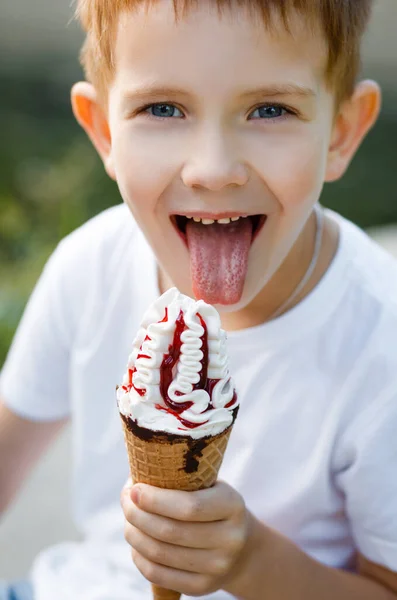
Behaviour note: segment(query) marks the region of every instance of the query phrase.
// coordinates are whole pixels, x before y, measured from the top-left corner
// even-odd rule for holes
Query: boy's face
[[[267,32],[258,16],[257,23],[240,8],[220,16],[206,1],[200,2],[198,8],[176,23],[172,2],[160,2],[148,10],[141,9],[121,16],[115,49],[115,78],[109,92],[109,121],[111,136],[111,164],[122,195],[153,248],[161,266],[181,292],[195,294],[225,310],[240,310],[256,297],[278,268],[297,240],[320,193],[325,179],[334,113],[334,97],[326,86],[324,77],[327,54],[324,40],[310,33],[298,16],[292,22],[292,36],[280,25]],[[257,215],[226,224],[197,224],[187,217],[220,219]]]

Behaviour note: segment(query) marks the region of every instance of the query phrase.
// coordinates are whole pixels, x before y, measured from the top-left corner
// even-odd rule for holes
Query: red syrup
[[[237,393],[235,389],[233,395],[233,396],[231,401],[227,404],[226,403],[225,408],[231,408],[237,401]]]
[[[208,378],[209,351],[208,350],[208,332],[206,324],[203,318],[198,314],[201,324],[204,329],[204,333],[202,337],[202,348],[203,355],[202,364],[202,368],[200,372],[200,380],[194,387],[194,389],[204,389],[208,394],[210,398],[209,404],[205,412],[213,409],[212,398],[214,388],[221,379],[214,379]],[[233,399],[228,404],[225,408],[229,408],[231,406],[236,402],[237,398],[236,392],[234,392]]]
[[[168,309],[169,308],[165,307],[165,315],[161,321],[158,322],[160,323],[169,321],[168,320]]]
[[[186,327],[183,312],[181,310],[175,324],[175,328],[173,340],[168,349],[168,354],[164,355],[162,363],[160,367],[160,392],[165,403],[171,412],[178,414],[178,415],[191,407],[193,403],[191,401],[182,403],[177,403],[170,399],[167,391],[173,380],[173,371],[180,357],[182,343],[181,340],[181,335]]]
[[[197,315],[204,330],[204,332],[201,338],[202,343],[201,350],[203,354],[203,358],[201,360],[201,369],[199,373],[200,379],[198,383],[193,386],[193,389],[206,389],[208,378],[207,380],[208,372],[208,361],[209,363],[208,354],[208,332],[206,324],[204,320],[200,314]]]
[[[193,423],[184,419],[176,412],[171,409],[158,404],[154,406],[159,410],[161,410],[173,415],[179,420],[181,424],[190,429],[194,429],[198,427],[207,423],[208,423],[208,420],[204,422],[200,423]]]
[[[133,383],[132,378],[133,380],[133,376],[136,371],[136,368],[132,368],[134,369],[129,369],[129,386],[128,384],[129,389],[134,388],[135,391],[142,397],[145,395],[146,391],[145,389],[141,389],[136,387]]]
[[[193,402],[178,403],[171,400],[168,395],[168,389],[173,380],[173,370],[179,359],[181,351],[181,334],[185,330],[186,326],[182,309],[177,320],[172,344],[170,344],[168,354],[164,356],[162,364],[160,368],[160,392],[167,407],[156,406],[161,410],[165,410],[172,414],[180,421],[183,426],[192,429],[204,424],[208,421],[196,424],[183,419],[180,414],[192,406]],[[208,372],[208,334],[206,324],[201,315],[198,315],[204,331],[201,337],[203,357],[201,361],[201,369],[199,373],[200,379],[193,387],[194,390],[211,388],[211,391],[218,380],[209,380],[207,376]],[[182,396],[182,392],[176,392],[176,396]],[[212,408],[211,403],[208,409]]]
[[[180,416],[184,411],[189,409],[194,404],[191,401],[179,403],[173,401],[168,394],[168,390],[173,380],[174,374],[174,369],[180,357],[182,344],[181,340],[181,336],[186,327],[183,312],[181,310],[176,321],[174,334],[172,343],[169,345],[168,352],[164,357],[160,369],[160,392],[166,406],[156,404],[156,408],[175,416],[185,428],[194,429],[209,422],[208,420],[201,423],[193,423],[184,419]],[[203,318],[198,314],[199,319],[204,331],[201,337],[202,344],[201,348],[203,355],[201,362],[201,369],[199,373],[200,378],[198,382],[193,386],[193,390],[199,389],[203,389],[208,393],[210,398],[212,398],[213,389],[220,380],[208,378],[209,351],[208,350],[208,332],[206,324]],[[140,396],[144,396],[147,390],[135,388],[132,379],[136,369],[129,369],[129,383],[128,388],[133,387]],[[231,407],[238,399],[235,391],[232,399],[225,408]],[[168,322],[168,309],[166,306],[165,311],[165,315],[159,323]],[[214,409],[211,400],[205,412]],[[147,355],[139,353],[137,358],[151,358]],[[175,396],[183,396],[183,393],[176,391]],[[147,335],[144,341],[152,339]],[[142,351],[142,343],[140,351]]]
[[[125,390],[128,391],[133,387],[136,392],[142,397],[145,395],[146,391],[145,389],[140,389],[136,387],[133,383],[133,376],[136,371],[136,367],[132,369],[129,369],[129,381],[128,388]],[[142,353],[141,354],[143,343],[146,341],[151,341],[150,335],[146,335],[144,341],[140,347],[140,352],[137,356],[137,359],[142,358],[150,359],[151,357]],[[168,321],[168,309],[166,306],[165,311],[165,315],[163,319],[159,323]],[[124,385],[123,388],[124,390]]]

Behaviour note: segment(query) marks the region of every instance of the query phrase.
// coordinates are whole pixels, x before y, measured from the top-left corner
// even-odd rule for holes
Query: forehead
[[[309,27],[303,16],[297,13],[290,14],[288,32],[278,14],[274,14],[267,27],[258,12],[248,11],[246,7],[237,5],[220,13],[214,2],[203,0],[177,19],[172,0],[160,0],[153,3],[142,2],[133,10],[122,13],[119,18],[114,49],[114,58],[117,82],[122,84],[134,80],[157,81],[160,77],[163,83],[172,83],[194,88],[203,84],[210,87],[212,93],[230,86],[243,87],[270,81],[275,84],[290,81],[303,86],[319,87],[324,82],[327,59],[327,46],[319,28]]]

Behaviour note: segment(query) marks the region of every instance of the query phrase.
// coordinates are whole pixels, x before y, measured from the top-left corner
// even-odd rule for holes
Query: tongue
[[[237,303],[241,298],[247,271],[248,257],[252,239],[252,223],[250,218],[242,218],[229,224],[218,224],[206,225],[189,220],[186,229],[187,241],[190,254],[191,273],[194,293],[197,298],[211,304],[231,305]]]

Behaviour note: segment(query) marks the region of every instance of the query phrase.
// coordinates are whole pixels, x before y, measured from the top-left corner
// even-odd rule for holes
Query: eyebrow
[[[155,99],[174,98],[185,96],[191,96],[185,89],[165,86],[151,85],[144,85],[128,91],[123,95],[123,100],[135,100]]]
[[[126,92],[123,96],[123,101],[136,101],[148,99],[154,100],[158,99],[160,100],[178,98],[192,95],[185,89],[166,86],[152,85],[142,85]],[[272,97],[277,96],[293,96],[305,98],[314,98],[317,94],[313,89],[295,84],[275,84],[246,91],[240,94],[240,97],[247,99],[260,96]]]
[[[270,97],[275,96],[295,96],[307,98],[311,98],[317,95],[315,91],[311,88],[294,84],[278,84],[274,85],[271,85],[245,92],[241,96],[245,98],[255,96],[266,96]]]

